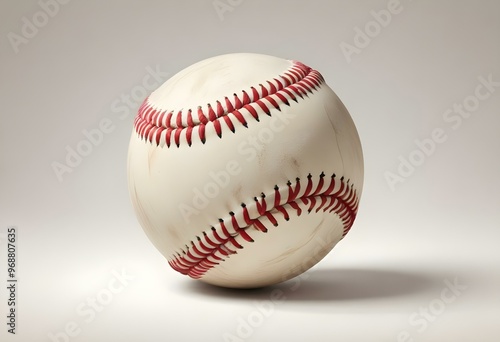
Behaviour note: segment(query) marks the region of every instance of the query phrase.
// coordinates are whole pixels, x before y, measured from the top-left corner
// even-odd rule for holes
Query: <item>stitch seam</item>
[[[219,218],[218,224],[211,226],[208,231],[204,231],[181,250],[173,255],[168,261],[172,269],[196,279],[200,278],[209,270],[222,262],[233,254],[237,254],[237,250],[244,248],[243,243],[254,243],[250,227],[265,234],[270,228],[260,221],[264,216],[274,227],[278,226],[277,216],[281,215],[287,222],[290,218],[290,212],[295,212],[298,217],[303,213],[298,202],[308,207],[308,213],[321,211],[338,215],[344,226],[342,238],[348,233],[356,217],[359,200],[356,190],[349,180],[344,181],[344,177],[337,179],[335,173],[331,176],[329,182],[325,182],[325,174],[321,173],[317,182],[312,181],[312,175],[308,174],[306,187],[301,189],[301,180],[297,177],[294,184],[289,180],[282,189],[276,184],[273,192],[269,197],[262,193],[259,198],[255,197],[250,205],[243,203],[238,213],[231,211],[226,219]]]
[[[203,107],[199,105],[196,109],[178,110],[157,108],[148,101],[149,97],[144,100],[134,121],[134,129],[141,139],[160,146],[169,148],[173,145],[180,147],[184,142],[191,146],[196,136],[204,144],[206,143],[207,129],[213,129],[219,138],[222,138],[223,125],[227,127],[231,132],[235,133],[237,124],[248,128],[249,120],[259,121],[259,117],[263,112],[270,117],[272,108],[281,111],[281,105],[290,106],[290,101],[298,102],[298,98],[303,98],[314,91],[324,83],[323,75],[300,62],[294,61],[291,68],[282,74],[257,86],[252,86],[248,89],[232,95],[232,99],[227,96]]]

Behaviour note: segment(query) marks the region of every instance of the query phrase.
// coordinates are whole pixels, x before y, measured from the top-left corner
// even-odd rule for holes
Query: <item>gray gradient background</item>
[[[20,34],[23,16],[30,18],[41,8],[36,1],[24,1],[2,1],[0,8],[0,87],[1,109],[0,142],[0,340],[5,341],[50,341],[48,334],[61,331],[72,320],[81,328],[69,341],[222,341],[225,333],[236,334],[239,322],[256,312],[255,301],[269,300],[271,289],[242,292],[213,289],[176,274],[147,239],[134,217],[126,186],[126,156],[133,118],[139,104],[134,104],[127,119],[120,119],[110,106],[141,83],[148,66],[172,74],[199,60],[228,52],[256,52],[299,60],[319,70],[347,106],[359,130],[365,154],[365,188],[356,223],[348,236],[298,284],[291,282],[273,287],[282,290],[287,299],[274,305],[272,314],[254,329],[247,341],[396,341],[399,333],[406,329],[415,341],[498,341],[500,337],[500,199],[499,162],[500,93],[498,89],[455,131],[442,118],[445,111],[474,93],[480,75],[500,80],[500,3],[496,1],[401,1],[404,10],[348,64],[338,45],[342,42],[353,44],[354,30],[372,20],[370,11],[387,8],[387,1],[280,1],[246,0],[219,19],[211,1],[70,1],[16,54],[7,39],[8,32]],[[406,181],[391,191],[384,178],[384,171],[396,171],[399,156],[408,156],[415,148],[414,140],[426,138],[439,126],[449,137]],[[6,230],[11,224],[19,228],[18,267],[18,335],[6,334]],[[50,164],[64,161],[67,146],[75,147],[83,138],[82,129],[95,129],[103,118],[109,118],[115,127],[82,163],[59,182]],[[408,321],[412,314],[439,297],[445,281],[457,278],[468,287],[421,333]],[[112,270],[123,270],[135,278],[89,323],[75,311],[88,297],[97,296],[114,276]]]

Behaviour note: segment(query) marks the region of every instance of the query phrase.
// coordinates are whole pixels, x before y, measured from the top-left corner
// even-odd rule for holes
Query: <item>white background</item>
[[[212,1],[73,1],[62,5],[43,23],[42,6],[36,1],[2,1],[0,8],[0,97],[1,101],[0,154],[0,333],[2,341],[51,341],[51,333],[61,341],[354,341],[500,341],[500,237],[499,162],[500,90],[498,86],[454,130],[443,114],[473,97],[482,77],[500,81],[500,4],[496,1],[402,1],[385,28],[373,23],[373,12],[387,9],[387,1],[295,1],[233,0],[229,10],[219,15]],[[255,52],[299,60],[319,70],[348,108],[358,128],[365,154],[365,187],[357,221],[349,234],[322,262],[299,279],[265,289],[246,291],[225,290],[207,286],[175,273],[147,239],[133,214],[126,185],[126,156],[133,118],[140,103],[133,101],[118,113],[115,106],[124,106],[123,98],[139,90],[149,69],[159,69],[165,79],[198,60],[228,52]],[[16,335],[7,334],[6,232],[9,226],[18,227],[18,298]],[[114,128],[80,163],[58,179],[52,163],[64,163],[68,151],[86,139],[82,131],[96,129],[103,120],[110,120]],[[415,140],[428,139],[435,129],[442,129],[447,138],[392,190],[385,178],[387,172],[397,173],[400,159],[418,154]],[[355,45],[356,30],[373,29],[369,44],[347,57],[340,45]],[[441,297],[447,282],[461,284],[455,299],[444,303]],[[119,272],[131,277],[109,298],[107,288]],[[98,295],[109,302],[92,310],[87,303]],[[284,297],[278,302],[269,301],[274,289]],[[22,27],[39,20],[36,32]],[[13,36],[24,36],[22,43],[12,43]],[[75,336],[60,335],[68,326]],[[259,301],[266,305],[265,313],[259,310]]]

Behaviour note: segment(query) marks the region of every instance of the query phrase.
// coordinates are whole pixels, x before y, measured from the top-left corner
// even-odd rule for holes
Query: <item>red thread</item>
[[[201,124],[203,124],[199,126],[204,126],[208,123],[208,119],[207,118],[204,114],[201,107],[198,107],[198,118]]]
[[[225,101],[226,107],[227,112],[233,112],[234,110],[234,108],[232,104],[229,100],[228,97],[225,97]]]
[[[220,121],[219,120],[215,120],[214,122],[213,120],[214,127],[216,132],[220,139],[221,136],[222,138],[222,129],[220,123]]]
[[[264,112],[268,115],[270,115],[270,111],[266,104],[261,100],[257,100],[255,103],[261,108],[263,112]]]
[[[210,121],[214,121],[218,118],[217,117],[211,105],[209,104],[208,103],[208,108],[209,114],[208,112],[208,117]]]
[[[176,122],[176,127],[179,128],[183,127],[182,122],[182,111],[180,111],[177,113]]]
[[[276,185],[274,189],[275,191],[274,207],[278,207],[280,205],[281,195],[280,197],[279,187]]]
[[[261,97],[266,97],[270,94],[269,93],[267,89],[268,88],[265,88],[263,84],[260,84],[261,90]]]
[[[257,231],[267,233],[269,228],[260,219],[265,218],[274,226],[278,226],[277,214],[281,214],[285,220],[289,220],[290,216],[287,207],[292,208],[299,217],[302,213],[298,200],[308,207],[308,212],[316,212],[333,213],[338,216],[344,226],[342,236],[343,237],[348,233],[356,217],[359,200],[352,184],[342,178],[338,180],[334,174],[330,177],[329,184],[325,184],[325,174],[321,173],[318,180],[314,181],[312,175],[307,175],[307,184],[303,194],[299,195],[302,183],[298,177],[294,185],[289,180],[284,188],[289,192],[283,197],[280,192],[278,184],[274,188],[274,200],[268,204],[264,193],[253,199],[259,216],[252,219],[246,205],[242,202],[241,207],[245,227],[241,227],[241,223],[237,221],[235,212],[229,212],[230,220],[219,219],[220,231],[212,226],[209,232],[204,232],[202,237],[190,242],[191,246],[182,251],[182,254],[176,253],[169,261],[170,266],[181,273],[196,279],[201,278],[206,272],[237,252],[232,248],[241,249],[245,246],[236,240],[239,235],[245,242],[254,242],[251,236],[252,227]],[[281,203],[282,198],[287,198],[287,203]],[[331,193],[338,187],[335,193]],[[230,234],[230,230],[235,232]]]
[[[234,115],[237,119],[244,127],[248,127],[248,125],[242,114],[237,110],[236,109],[233,113]]]
[[[271,96],[267,96],[269,97],[264,98],[272,104],[274,108],[280,111],[281,110],[278,104],[275,99],[274,100]]]
[[[241,229],[237,230],[237,233],[243,237],[246,241],[250,242],[254,242],[254,241],[247,233],[245,229]]]
[[[276,78],[274,78],[274,82],[275,80],[277,84],[278,85],[277,90],[278,91],[283,89],[284,87],[283,83],[278,79]],[[277,92],[276,94],[278,94]]]
[[[259,93],[258,92],[255,87],[252,86],[251,88],[252,92],[252,100],[253,102],[257,101],[260,97]]]
[[[234,93],[231,99],[228,97],[215,101],[215,107],[209,103],[206,107],[199,106],[195,109],[177,110],[175,116],[173,109],[156,108],[149,101],[149,97],[144,100],[139,108],[138,113],[134,121],[134,128],[140,138],[152,143],[170,148],[173,143],[178,147],[185,142],[189,147],[194,143],[192,131],[198,126],[198,139],[205,144],[207,139],[206,126],[212,122],[217,135],[220,139],[222,135],[221,119],[233,133],[236,129],[235,124],[240,124],[247,128],[251,117],[259,122],[259,112],[263,112],[270,116],[272,115],[271,109],[281,110],[280,105],[284,104],[290,106],[289,99],[297,102],[297,97],[302,98],[317,89],[324,81],[320,73],[301,63],[294,61],[291,67],[285,73],[263,83],[249,88],[238,93]],[[166,128],[166,134],[160,139],[160,134]],[[181,134],[184,129],[187,134]],[[233,121],[233,116],[238,121]]]
[[[277,91],[277,90],[275,86],[272,82],[268,81],[267,82],[269,85],[269,91],[271,94],[275,94]]]
[[[165,127],[170,128],[172,127],[171,120],[172,120],[173,112],[169,112],[167,115]]]
[[[251,101],[249,96],[248,95],[246,91],[243,91],[242,107],[243,106],[248,105]]]
[[[217,108],[216,106],[217,113],[216,111],[217,117],[221,117],[224,113],[224,110],[221,103],[219,102],[221,101],[216,101],[217,103]]]
[[[183,130],[182,128],[177,128],[175,131],[174,138],[176,146],[179,147],[180,145],[180,136]]]
[[[228,127],[233,133],[235,132],[235,128],[232,122],[230,117],[228,116],[223,116],[223,118]]]
[[[298,102],[295,96],[289,89],[285,88],[282,91],[288,95],[293,101]]]
[[[236,93],[233,94],[234,98],[235,106],[236,108],[240,108],[244,105],[242,105],[242,101],[239,98]]]
[[[247,110],[254,118],[256,121],[260,121],[259,120],[258,114],[254,107],[250,104],[248,104],[243,107],[243,108]]]
[[[255,220],[254,220],[253,224],[256,228],[258,230],[262,232],[267,233],[268,230],[267,229],[260,221],[261,220],[257,219]]]
[[[205,133],[205,125],[200,125],[198,126],[199,132],[199,136],[202,143],[204,144],[206,140]]]

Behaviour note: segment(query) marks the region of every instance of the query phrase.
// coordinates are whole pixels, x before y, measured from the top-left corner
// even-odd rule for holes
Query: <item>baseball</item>
[[[319,72],[299,62],[260,54],[239,53],[218,56],[198,62],[177,73],[146,98],[141,106],[135,119],[128,153],[128,180],[131,200],[140,224],[149,238],[174,270],[207,283],[230,288],[253,288],[276,284],[301,274],[321,260],[349,231],[355,219],[363,185],[363,159],[361,145],[356,128],[347,110]]]

